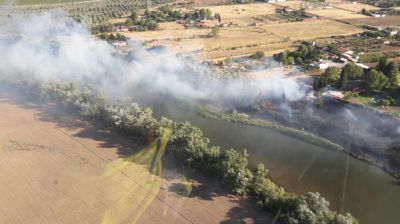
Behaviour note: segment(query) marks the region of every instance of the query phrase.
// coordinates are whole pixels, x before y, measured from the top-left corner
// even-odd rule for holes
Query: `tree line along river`
[[[170,102],[161,100],[151,105],[156,116],[164,116],[174,120],[188,121],[202,129],[204,133],[211,141],[211,145],[218,145],[224,148],[247,149],[250,154],[250,163],[255,164],[262,161],[269,171],[269,176],[277,183],[284,186],[287,190],[299,193],[312,192],[319,192],[330,201],[331,209],[342,212],[349,212],[357,218],[364,224],[376,224],[380,223],[391,224],[400,224],[400,182],[377,167],[356,159],[344,153],[323,148],[280,133],[272,129],[257,127],[243,124],[224,121],[203,117],[191,111],[184,109]]]

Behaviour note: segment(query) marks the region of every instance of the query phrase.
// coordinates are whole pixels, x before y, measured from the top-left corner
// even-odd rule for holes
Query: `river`
[[[272,129],[258,127],[206,118],[172,104],[158,103],[152,106],[157,116],[164,116],[174,120],[188,121],[202,129],[204,133],[211,141],[211,145],[218,145],[224,148],[247,149],[250,154],[250,163],[255,164],[262,161],[269,171],[269,175],[275,182],[284,186],[287,190],[299,193],[313,191],[319,192],[330,201],[332,209],[342,212],[349,212],[364,224],[400,224],[400,182],[380,169],[365,162],[360,161],[344,153],[323,148],[280,133]]]

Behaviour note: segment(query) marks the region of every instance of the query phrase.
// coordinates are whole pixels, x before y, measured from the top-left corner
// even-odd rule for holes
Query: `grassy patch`
[[[373,99],[369,96],[351,96],[347,98],[346,97],[346,101],[350,102],[350,103],[362,105],[366,105],[370,106],[371,104],[371,99]]]
[[[297,138],[306,142],[326,148],[340,151],[344,150],[343,147],[326,139],[301,130],[296,129],[284,126],[276,122],[263,119],[252,118],[247,115],[239,113],[224,113],[216,111],[204,106],[194,105],[187,105],[188,109],[190,109],[199,114],[205,117],[232,122],[234,122],[261,127],[273,129],[283,134]]]

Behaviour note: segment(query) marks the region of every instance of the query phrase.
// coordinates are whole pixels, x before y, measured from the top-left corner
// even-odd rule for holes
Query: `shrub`
[[[254,53],[250,56],[250,57],[254,59],[260,59],[264,57],[265,55],[266,54],[262,51],[258,51]]]

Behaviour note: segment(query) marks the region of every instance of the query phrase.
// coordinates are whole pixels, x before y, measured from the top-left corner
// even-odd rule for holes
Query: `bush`
[[[258,51],[254,53],[250,56],[250,57],[254,59],[260,59],[264,57],[265,57],[265,53],[262,51]]]

